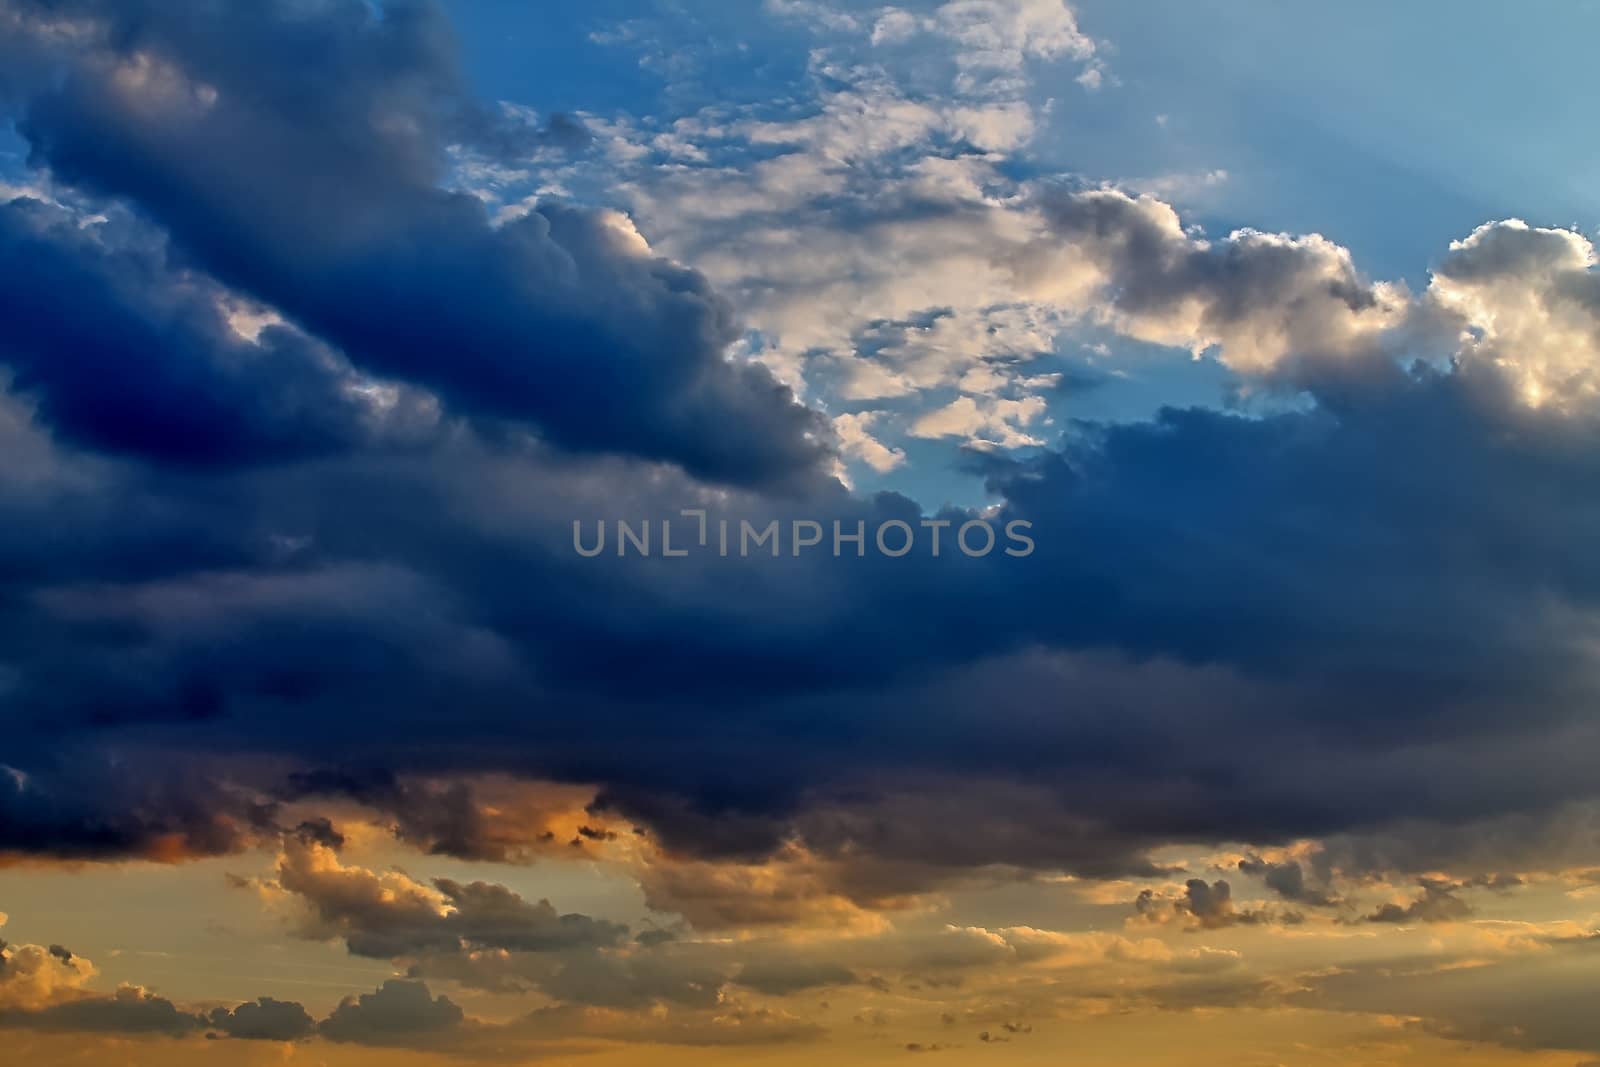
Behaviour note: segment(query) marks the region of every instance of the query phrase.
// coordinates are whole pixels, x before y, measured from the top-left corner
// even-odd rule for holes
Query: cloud
[[[456,951],[460,946],[521,952],[555,952],[618,944],[626,933],[626,927],[578,914],[561,915],[546,901],[530,903],[505,887],[481,882],[465,883],[441,878],[426,886],[398,873],[379,874],[366,869],[342,864],[333,850],[318,842],[288,835],[284,840],[274,887],[302,901],[307,908],[306,936],[343,939],[352,954],[380,958],[411,956],[434,951]]]
[[[1026,433],[1023,428],[1040,418],[1045,412],[1045,400],[1036,396],[1020,400],[980,400],[963,395],[944,407],[920,416],[911,427],[912,436],[928,438],[947,437],[960,437],[977,446],[996,446],[1006,448],[1043,445],[1043,441]]]
[[[65,952],[56,951],[57,945],[46,948],[35,945],[7,945],[0,941],[0,1011],[37,1011],[80,993],[96,972],[90,961]]]
[[[1260,414],[1171,408],[1145,422],[1067,426],[1028,460],[981,455],[999,520],[1032,521],[1040,550],[1030,559],[844,559],[716,560],[575,560],[570,549],[573,516],[665,517],[701,503],[734,520],[967,521],[966,509],[929,514],[902,496],[851,497],[831,482],[805,482],[787,494],[740,491],[622,446],[551,448],[480,425],[391,449],[362,436],[198,472],[151,460],[149,445],[66,437],[50,405],[95,383],[53,378],[30,393],[54,442],[8,397],[4,431],[27,459],[0,474],[5,700],[17,713],[0,794],[0,846],[14,856],[183,859],[277,840],[283,804],[367,803],[418,849],[473,859],[526,859],[610,818],[685,863],[652,888],[705,923],[750,914],[749,870],[796,847],[809,864],[781,881],[787,914],[860,916],[985,870],[1154,875],[1151,849],[1176,841],[1273,843],[1332,834],[1375,842],[1408,812],[1454,859],[1479,858],[1461,828],[1516,811],[1532,817],[1592,798],[1591,746],[1593,523],[1569,503],[1594,482],[1597,428],[1585,412],[1536,407],[1481,359],[1398,364],[1387,347],[1416,304],[1363,274],[1331,240],[1244,232],[1206,242],[1159,201],[1107,190],[1007,184],[993,162],[957,153],[908,106],[905,131],[854,126],[864,107],[841,100],[819,125],[771,131],[782,144],[866,152],[873,166],[842,168],[815,154],[748,176],[712,166],[707,204],[729,183],[769,225],[742,246],[711,226],[704,240],[781,274],[800,337],[837,344],[817,365],[881,364],[915,390],[936,389],[953,440],[1040,438],[1039,376],[1018,367],[1052,340],[1050,313],[1106,305],[1114,328],[1183,345],[1216,345],[1223,361],[1311,391],[1297,407]],[[296,40],[326,50],[327,107],[300,131],[277,121],[295,93],[208,16],[188,27],[156,14],[131,38],[96,36],[120,15],[81,3],[88,49],[57,57],[70,76],[29,105],[38,158],[92,189],[109,182],[168,234],[162,257],[138,242],[124,264],[102,231],[51,234],[124,304],[238,293],[282,313],[256,339],[314,337],[361,375],[371,331],[404,330],[394,359],[440,329],[466,340],[511,321],[554,344],[588,303],[457,321],[410,328],[428,301],[358,299],[383,263],[443,260],[440,294],[482,265],[488,290],[596,267],[705,325],[705,282],[650,257],[618,216],[553,211],[495,228],[446,189],[433,149],[486,128],[451,80],[423,14],[376,25],[364,5],[285,26],[265,8],[249,47],[267,58]],[[322,929],[381,955],[500,936],[460,916],[497,902],[328,863],[307,850],[287,869],[312,901],[329,883],[352,893]],[[1506,245],[1473,237],[1434,279],[1466,293],[1480,276],[1559,305],[1586,283],[1575,239],[1505,227]],[[460,782],[496,775],[583,791],[595,823],[497,804]],[[196,311],[196,359],[250,347]],[[449,399],[447,381],[489,348],[400,379]],[[529,936],[579,927],[520,899],[513,925]],[[212,421],[244,432],[257,392],[204,388],[248,405]],[[733,423],[690,405],[668,419],[717,434]],[[892,456],[892,428],[917,421],[897,406],[871,428]],[[803,230],[790,261],[766,256],[787,225]],[[399,256],[393,233],[428,239],[428,256]],[[387,887],[397,894],[381,923],[360,909]],[[819,334],[817,304],[857,291]],[[178,252],[199,288],[171,292]],[[744,139],[762,129],[740,111],[724,125]],[[993,346],[961,362],[961,338],[980,334]],[[302,195],[313,178],[338,186],[329,203]],[[864,74],[851,91],[907,95]],[[237,158],[226,150],[248,131],[267,137]],[[372,127],[370,108],[421,124]],[[651,317],[638,336],[687,336]],[[553,388],[563,420],[585,405]],[[317,269],[278,273],[292,251]],[[506,266],[549,253],[530,274]],[[686,231],[713,217],[682,210]],[[261,209],[229,214],[246,193]]]
[[[180,1037],[194,1033],[201,1024],[196,1016],[182,1011],[171,1001],[134,986],[123,986],[110,996],[83,996],[61,1000],[30,1010],[0,1010],[0,1026],[68,1033],[146,1034]]]
[[[1273,862],[1257,856],[1248,856],[1238,862],[1238,869],[1243,873],[1260,877],[1268,887],[1285,900],[1317,907],[1324,907],[1336,905],[1339,901],[1324,890],[1308,885],[1304,868],[1298,860],[1290,859],[1279,862]]]
[[[872,44],[880,46],[905,43],[921,32],[943,37],[950,42],[958,72],[956,86],[964,91],[989,92],[1008,87],[1030,60],[1085,59],[1095,56],[1096,42],[1080,31],[1073,10],[1062,0],[949,0],[924,17],[893,7],[883,8],[872,27]]]
[[[126,767],[95,753],[61,751],[48,762],[28,760],[28,772],[0,781],[0,812],[6,816],[0,834],[0,855],[43,856],[69,860],[123,859],[134,856],[170,863],[198,856],[230,853],[271,838],[276,834],[274,803],[263,795],[192,768],[172,766],[161,774],[133,773]],[[165,761],[153,756],[145,770]]]
[[[161,239],[131,221],[90,225],[80,217],[31,198],[0,205],[0,273],[12,280],[0,300],[9,326],[0,342],[0,358],[11,366],[13,392],[37,400],[37,412],[62,438],[100,450],[136,454],[162,463],[220,465],[300,458],[387,438],[397,443],[427,433],[434,418],[420,398],[397,390],[387,403],[378,402],[381,386],[355,375],[338,355],[285,324],[268,325],[249,339],[228,321],[228,293],[205,279],[169,269]]]
[[[821,962],[785,966],[783,962],[770,960],[765,961],[757,960],[742,967],[735,980],[737,984],[767,995],[782,996],[827,987],[854,984],[860,980],[852,971],[840,965]]]
[[[819,459],[811,417],[759,367],[723,358],[738,331],[730,310],[698,274],[654,256],[614,215],[543,204],[519,219],[494,227],[478,199],[445,189],[445,150],[451,143],[491,144],[508,135],[504,123],[466,95],[443,14],[429,3],[399,5],[382,17],[359,3],[338,3],[312,13],[278,2],[242,11],[100,4],[84,1],[54,14],[74,32],[53,33],[51,19],[10,21],[10,31],[36,38],[65,74],[29,95],[20,126],[34,160],[61,182],[131,203],[164,226],[175,246],[222,283],[276,310],[371,374],[409,382],[440,397],[450,411],[523,423],[561,447],[672,460],[714,479],[750,483],[802,476]],[[283,76],[295,66],[316,71],[312,83]]]
[[[1592,965],[1598,941],[1591,935],[1550,940],[1541,951],[1522,953],[1498,960],[1464,960],[1458,957],[1388,959],[1311,978],[1304,989],[1290,1000],[1330,1010],[1357,1011],[1414,1018],[1419,1029],[1451,1040],[1525,1050],[1600,1051],[1580,976]]]
[[[428,854],[494,862],[521,862],[582,843],[581,829],[594,818],[582,809],[593,798],[593,790],[522,782],[504,777],[443,781],[404,777],[382,768],[352,771],[330,769],[292,773],[284,791],[288,799],[318,803],[347,798],[386,819],[396,839]]]
[[[1292,913],[1276,917],[1264,909],[1240,909],[1234,904],[1230,882],[1223,880],[1208,883],[1201,879],[1188,879],[1178,898],[1159,897],[1153,889],[1142,890],[1134,902],[1135,914],[1140,920],[1157,923],[1165,922],[1174,917],[1182,919],[1195,929],[1212,930],[1239,925],[1254,925],[1274,921],[1293,923],[1299,919]]]
[[[1590,241],[1575,231],[1532,227],[1517,219],[1485,224],[1464,239],[1452,242],[1449,253],[1435,268],[1426,294],[1431,306],[1461,331],[1460,357],[1487,373],[1502,374],[1529,404],[1558,411],[1592,410],[1597,392],[1596,369],[1600,367],[1600,272],[1595,271],[1596,253]]]
[[[1216,244],[1187,234],[1172,207],[1150,196],[1134,197],[1114,189],[1043,194],[1042,210],[1067,253],[1089,265],[1076,267],[1080,291],[1110,297],[1104,315],[1120,331],[1140,340],[1201,351],[1215,345],[1226,365],[1247,374],[1286,375],[1301,384],[1352,364],[1369,375],[1385,361],[1382,336],[1404,324],[1411,298],[1401,285],[1366,280],[1357,270],[1348,251],[1320,235],[1296,236],[1240,229]]]
[[[347,998],[318,1026],[319,1034],[330,1041],[380,1047],[424,1047],[458,1032],[465,1025],[465,1015],[461,1008],[444,995],[434,997],[425,983],[390,979],[373,993]]]
[[[870,930],[882,926],[874,912],[911,904],[909,899],[899,900],[855,871],[844,868],[794,846],[758,863],[742,863],[729,859],[711,863],[662,852],[643,856],[638,862],[636,876],[650,908],[683,916],[698,931],[775,927],[790,929]]]
[[[1431,923],[1460,921],[1473,916],[1473,908],[1454,894],[1458,886],[1425,878],[1421,883],[1422,893],[1414,899],[1406,903],[1387,902],[1379,906],[1376,911],[1367,916],[1366,921],[1374,923],[1405,923],[1418,922]]]
[[[316,1023],[302,1005],[265,996],[230,1009],[215,1009],[205,1018],[209,1025],[229,1037],[237,1039],[289,1042],[302,1040],[313,1035],[317,1029]]]
[[[841,451],[845,456],[859,459],[881,475],[905,464],[906,456],[903,450],[889,448],[872,436],[869,430],[873,422],[883,415],[883,411],[867,411],[853,414],[843,414],[835,417],[832,424],[835,433],[839,440]]]
[[[316,1026],[301,1004],[265,997],[230,1008],[222,1007],[198,1013],[181,1008],[171,1000],[135,986],[123,985],[110,995],[93,992],[87,986],[99,973],[90,961],[57,944],[44,948],[34,945],[8,946],[0,941],[0,1027],[83,1035],[93,1033],[184,1037],[209,1029],[213,1036],[246,1040],[297,1041],[311,1036]]]

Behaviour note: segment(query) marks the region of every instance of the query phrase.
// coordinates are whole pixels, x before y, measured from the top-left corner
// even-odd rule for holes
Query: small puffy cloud
[[[1308,882],[1304,868],[1298,860],[1290,858],[1275,862],[1255,855],[1250,855],[1238,861],[1238,868],[1241,873],[1260,877],[1267,886],[1285,900],[1315,906],[1328,906],[1339,902],[1326,891],[1313,887]]]
[[[464,1011],[446,996],[434,997],[425,983],[391,978],[373,993],[347,998],[318,1027],[319,1034],[330,1041],[380,1047],[425,1047],[460,1030],[466,1021]]]
[[[1456,895],[1461,885],[1432,879],[1421,879],[1420,884],[1422,893],[1407,902],[1385,902],[1365,918],[1367,922],[1392,924],[1453,922],[1469,919],[1474,913],[1470,904]]]
[[[397,872],[381,873],[341,863],[335,851],[316,840],[286,835],[275,881],[268,889],[289,895],[304,904],[305,920],[301,929],[305,936],[342,939],[353,954],[388,959],[439,951],[454,952],[460,947],[535,953],[594,948],[619,943],[627,933],[624,926],[578,914],[559,914],[547,901],[529,902],[503,886],[480,882],[464,883],[442,878],[427,886]]]
[[[850,340],[851,355],[839,359],[840,394],[856,400],[903,396],[938,387],[954,385],[969,393],[992,393],[1013,384],[1027,386],[1028,379],[1019,377],[1019,367],[1051,350],[1062,321],[1048,309],[1032,304],[1002,304],[979,308],[951,307],[924,309],[905,318],[876,320],[856,330]]]
[[[1264,909],[1240,909],[1235,904],[1230,883],[1223,879],[1209,883],[1201,879],[1189,879],[1178,896],[1162,895],[1151,889],[1142,890],[1134,902],[1135,915],[1138,920],[1153,923],[1163,923],[1177,919],[1196,929],[1211,930],[1240,925],[1255,925],[1272,921],[1274,917]],[[1281,921],[1292,922],[1298,918],[1291,914],[1282,917]]]
[[[1600,280],[1594,245],[1582,235],[1570,230],[1532,227],[1517,218],[1483,225],[1466,238],[1452,243],[1448,254],[1435,268],[1426,295],[1433,308],[1459,329],[1459,355],[1473,369],[1503,375],[1514,393],[1531,406],[1563,411],[1593,411],[1600,392]]]
[[[1096,53],[1095,41],[1079,29],[1074,11],[1062,0],[950,0],[920,22],[920,29],[947,38],[955,48],[955,60],[959,73],[956,86],[966,91],[989,91],[1012,85],[1029,60],[1049,61],[1061,58],[1088,59]],[[890,11],[882,15],[872,31],[876,42],[905,39],[910,28],[900,12]]]
[[[0,1009],[33,1011],[80,994],[97,972],[89,961],[55,946],[11,945],[0,942]]]
[[[909,429],[912,436],[924,438],[958,437],[977,447],[1017,448],[1042,445],[1043,441],[1027,432],[1027,428],[1046,412],[1046,401],[1037,396],[1014,399],[960,396],[946,406],[918,417]]]
[[[263,996],[252,1002],[243,1003],[232,1009],[218,1008],[205,1017],[208,1025],[222,1034],[235,1039],[289,1042],[301,1040],[311,1036],[317,1031],[316,1023],[302,1005]]]
[[[1104,320],[1122,333],[1144,341],[1202,351],[1216,345],[1220,360],[1241,373],[1284,376],[1302,381],[1348,365],[1383,358],[1384,335],[1406,322],[1411,297],[1400,285],[1369,281],[1358,271],[1348,250],[1317,234],[1298,236],[1242,229],[1215,243],[1190,235],[1171,206],[1155,198],[1103,189],[1044,195],[1041,205],[1061,247],[1040,252],[1039,283],[1046,287],[1067,286],[1060,292],[1069,300],[1105,297]]]
[[[870,427],[885,414],[882,410],[838,415],[833,420],[834,433],[838,437],[842,454],[860,460],[879,473],[886,473],[904,464],[907,456],[903,450],[886,446],[871,434]]]

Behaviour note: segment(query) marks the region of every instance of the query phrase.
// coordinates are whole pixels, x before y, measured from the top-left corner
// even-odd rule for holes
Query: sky
[[[1600,556],[1600,192],[1588,83],[1600,3],[1287,5],[1037,0],[260,0],[0,0],[0,1058],[18,1063],[159,1065],[770,1064],[1395,1065],[1596,1067],[1600,972]]]

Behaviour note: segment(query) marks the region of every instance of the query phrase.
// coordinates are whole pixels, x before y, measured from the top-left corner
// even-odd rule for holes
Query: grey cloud
[[[286,1002],[263,996],[252,1002],[243,1003],[232,1009],[216,1009],[205,1018],[209,1026],[234,1039],[291,1042],[311,1037],[317,1030],[316,1023],[302,1005],[294,1002]]]
[[[396,881],[358,867],[345,867],[330,861],[333,854],[318,843],[286,835],[276,884],[304,902],[310,916],[309,935],[342,938],[352,954],[387,959],[439,951],[454,952],[462,947],[537,953],[588,950],[621,943],[628,933],[625,926],[579,914],[559,914],[548,901],[529,902],[502,885],[437,879],[432,885],[438,900],[425,887],[401,877]]]
[[[201,1025],[201,1020],[196,1016],[180,1010],[170,1000],[133,987],[123,987],[111,996],[84,996],[59,1002],[31,1011],[16,1009],[0,1011],[0,1026],[58,1032],[134,1034],[155,1034],[178,1037],[195,1033]]]
[[[462,1030],[466,1022],[463,1010],[446,996],[434,997],[425,983],[391,978],[373,993],[345,999],[318,1027],[318,1034],[331,1041],[381,1047],[426,1047]]]
[[[1236,369],[1279,377],[1299,386],[1331,386],[1348,377],[1388,379],[1395,372],[1382,343],[1382,333],[1401,324],[1409,310],[1409,297],[1401,290],[1375,284],[1359,274],[1346,250],[1318,235],[1299,237],[1243,230],[1213,244],[1188,235],[1169,205],[1150,197],[1133,197],[1114,189],[1070,192],[1045,190],[1039,200],[1054,234],[1099,274],[1094,283],[1108,294],[1112,313],[1125,333],[1147,340],[1198,347],[1221,346],[1221,358]]]
[[[1432,879],[1425,879],[1420,882],[1422,893],[1407,904],[1383,903],[1365,920],[1373,923],[1452,922],[1470,918],[1475,913],[1470,904],[1456,895],[1460,886]]]
[[[1251,856],[1239,861],[1239,869],[1242,873],[1260,877],[1268,887],[1285,900],[1321,907],[1337,904],[1338,900],[1326,891],[1308,885],[1304,869],[1300,863],[1292,859],[1276,863],[1268,861],[1256,856]]]
[[[1592,997],[1583,976],[1591,970],[1600,941],[1592,936],[1548,940],[1546,951],[1475,961],[1475,966],[1457,966],[1462,960],[1452,957],[1389,959],[1307,979],[1303,990],[1288,997],[1292,1004],[1322,1009],[1417,1017],[1425,1031],[1454,1040],[1494,1044],[1519,1050],[1564,1050],[1589,1053],[1600,1051],[1600,1039],[1593,1022]]]
[[[819,961],[797,962],[778,960],[756,960],[743,965],[735,979],[737,984],[769,995],[782,996],[816,988],[857,984],[860,980],[854,972],[844,966]]]

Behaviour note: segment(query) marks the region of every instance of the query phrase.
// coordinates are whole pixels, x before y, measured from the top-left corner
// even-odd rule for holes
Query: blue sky
[[[1319,233],[1348,249],[1363,274],[1426,289],[1429,270],[1455,241],[1486,219],[1512,216],[1592,232],[1599,218],[1600,151],[1584,133],[1585,45],[1600,20],[1595,4],[1511,8],[1493,3],[1453,5],[1447,16],[1426,5],[1293,6],[1088,3],[1076,8],[1076,26],[1099,46],[1091,61],[1067,54],[1029,56],[1003,95],[1028,107],[1035,128],[994,157],[996,172],[1023,181],[1114,185],[1161,195],[1213,239],[1241,227],[1294,234]],[[822,109],[833,86],[817,72],[818,55],[874,65],[905,100],[949,101],[954,91],[937,52],[921,46],[907,54],[865,43],[882,5],[604,4],[537,5],[497,2],[453,7],[472,83],[486,96],[600,119],[668,122],[731,107],[795,122]],[[1153,349],[1079,321],[1055,331],[1054,354],[1034,365],[1066,383],[1041,393],[1052,422],[1030,437],[1043,441],[1079,420],[1145,418],[1163,404],[1229,406],[1266,411],[1294,399],[1248,390],[1212,358],[1196,365],[1183,350]],[[929,504],[983,500],[962,456],[884,426],[948,395],[932,394],[875,405],[831,398],[819,372],[816,397],[836,411],[884,410],[874,421],[911,460],[885,473],[855,463],[850,477],[863,488],[893,487]],[[603,169],[591,181],[562,191],[591,203],[630,209],[630,198]],[[776,151],[720,141],[693,165],[739,168]],[[1116,352],[1119,366],[1107,373],[1085,346]],[[1077,80],[1090,65],[1104,73],[1092,87]],[[763,327],[759,309],[743,308],[753,328]],[[905,12],[927,14],[939,6],[902,4]],[[634,219],[654,241],[648,216]],[[739,240],[737,225],[718,239]]]
[[[1224,168],[1236,181],[1195,216],[1213,230],[1241,226],[1326,233],[1353,248],[1374,273],[1419,281],[1445,244],[1496,212],[1592,229],[1600,216],[1600,150],[1587,135],[1589,42],[1600,32],[1600,5],[1590,2],[1411,4],[1368,2],[1318,6],[1239,3],[1204,5],[1165,0],[1136,4],[1091,1],[1076,6],[1083,30],[1112,43],[1117,92],[1074,93],[1070,63],[1039,76],[1038,96],[1061,95],[1064,102],[1034,147],[1041,166],[1111,179]],[[812,37],[756,4],[486,1],[451,5],[474,82],[484,94],[564,110],[674,112],[715,98],[763,100],[797,89]],[[652,17],[670,34],[661,41],[707,63],[691,90],[638,64],[636,54],[591,39],[631,20]],[[1161,113],[1172,120],[1166,135],[1148,128]]]

